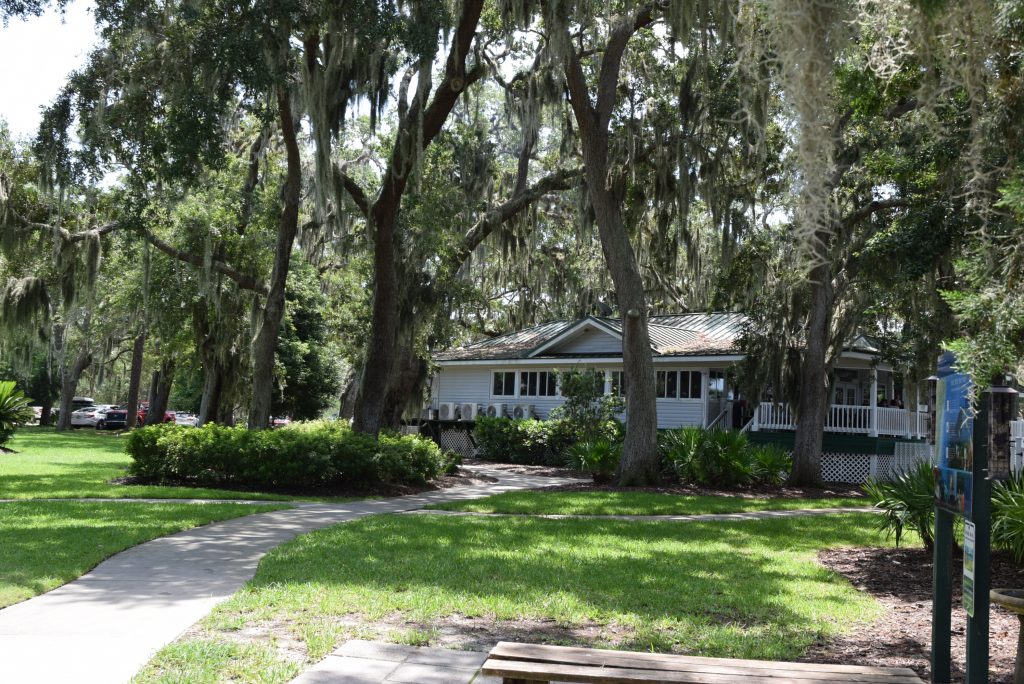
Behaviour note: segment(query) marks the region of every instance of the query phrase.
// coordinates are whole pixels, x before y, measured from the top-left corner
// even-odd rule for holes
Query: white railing
[[[1024,419],[1010,422],[1011,450],[1011,473],[1017,474],[1024,470]]]
[[[868,434],[871,430],[871,411],[870,407],[839,405],[832,405],[826,417],[825,430],[831,432],[857,434]]]
[[[873,431],[872,424],[872,408],[867,406],[831,405],[825,419],[825,430],[829,432],[868,435],[874,433],[884,436],[919,438],[926,437],[927,414],[900,408],[876,407],[877,422]],[[762,430],[793,430],[797,427],[793,412],[787,404],[762,403],[758,406],[751,429],[755,431]],[[1022,422],[1021,433],[1021,442],[1024,446],[1024,422]]]

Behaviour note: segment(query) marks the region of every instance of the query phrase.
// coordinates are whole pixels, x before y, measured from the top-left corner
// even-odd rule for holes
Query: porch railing
[[[831,405],[825,419],[825,430],[829,432],[868,435],[874,433],[879,435],[915,438],[922,438],[926,436],[927,414],[905,409],[886,407],[875,407],[876,417],[874,430],[872,426],[872,407],[865,406]],[[763,402],[759,405],[751,426],[751,430],[795,430],[796,422],[793,412],[789,405]]]

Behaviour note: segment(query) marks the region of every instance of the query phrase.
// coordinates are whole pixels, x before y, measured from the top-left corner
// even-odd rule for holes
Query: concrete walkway
[[[333,504],[296,503],[293,509],[258,514],[206,525],[142,544],[109,558],[83,577],[45,594],[0,610],[0,682],[43,684],[73,682],[77,684],[115,684],[128,681],[161,647],[167,644],[233,594],[253,575],[263,554],[302,533],[373,514],[405,512],[434,503],[471,499],[508,491],[572,483],[570,478],[539,477],[471,468],[496,478],[497,482],[395,498]]]
[[[636,521],[676,521],[680,522],[756,520],[850,513],[875,513],[879,510],[869,507],[836,507],[832,508],[773,510],[710,514],[658,515],[545,514],[525,513],[504,513],[418,509],[403,511],[404,514],[417,515],[470,516],[497,517],[523,517],[553,519],[594,519]]]
[[[501,684],[500,678],[479,675],[479,669],[487,658],[487,653],[407,646],[366,641],[354,640],[345,643],[324,659],[293,680],[291,684],[375,684],[399,682],[417,684]]]

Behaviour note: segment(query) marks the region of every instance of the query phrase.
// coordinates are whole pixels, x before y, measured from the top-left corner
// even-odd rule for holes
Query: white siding
[[[476,403],[486,406],[493,403],[505,403],[509,412],[517,404],[530,404],[534,406],[536,415],[540,418],[547,418],[551,410],[564,403],[562,396],[508,397],[491,397],[493,383],[492,372],[499,371],[542,370],[557,371],[565,369],[531,366],[527,367],[474,365],[459,367],[443,367],[432,381],[431,407],[437,408],[441,402]],[[659,429],[669,429],[683,426],[703,425],[706,419],[704,415],[707,398],[707,369],[703,367],[678,365],[670,369],[700,370],[702,374],[702,397],[698,399],[657,399],[658,425]],[[598,370],[621,370],[621,366],[614,366],[603,364]],[[671,370],[660,366],[659,370]]]
[[[658,429],[669,429],[687,426],[696,426],[703,425],[703,418],[704,399],[656,399]]]
[[[622,349],[621,340],[604,331],[593,328],[588,328],[562,344],[548,350],[544,353],[570,354],[574,353],[585,354],[610,352],[621,353]]]

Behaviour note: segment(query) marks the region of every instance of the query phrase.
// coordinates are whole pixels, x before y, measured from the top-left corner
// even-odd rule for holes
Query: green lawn
[[[206,488],[175,487],[109,484],[110,480],[126,476],[131,459],[124,451],[125,438],[118,433],[100,432],[86,428],[60,433],[51,428],[28,427],[20,429],[8,445],[16,453],[0,453],[0,499],[61,498],[128,498],[294,500],[325,500],[321,497],[298,497],[285,495]],[[352,500],[333,497],[326,500]]]
[[[59,586],[80,576],[111,555],[148,540],[212,522],[287,507],[282,505],[211,504],[146,504],[106,502],[57,502],[19,501],[0,504],[0,538],[3,542],[0,558],[0,607],[21,601]]]
[[[549,492],[517,491],[504,493],[478,500],[443,503],[429,506],[434,509],[488,513],[527,514],[599,515],[677,515],[745,512],[772,510],[789,510],[805,508],[821,508],[871,506],[867,498],[822,498],[818,499],[780,498],[754,498],[715,496],[697,496],[634,492],[583,491]]]
[[[548,619],[558,626],[595,628],[597,636],[566,639],[581,645],[760,659],[793,659],[812,643],[879,615],[879,605],[816,562],[816,551],[827,547],[888,545],[869,514],[847,514],[821,517],[729,522],[676,523],[603,520],[382,515],[310,533],[274,550],[261,562],[256,578],[203,622],[204,632],[162,650],[138,678],[139,682],[223,681],[239,670],[248,673],[244,681],[283,682],[297,669],[272,655],[273,641],[247,642],[237,636],[243,629],[258,632],[273,624],[307,646],[309,663],[320,659],[342,639],[361,634],[374,620],[407,621],[406,626],[421,627],[417,641],[430,640],[430,627],[447,616],[489,618],[511,627],[519,619]],[[408,634],[393,631],[387,638],[406,642]],[[532,638],[529,631],[516,634],[522,641]],[[252,645],[248,656],[238,643]]]

